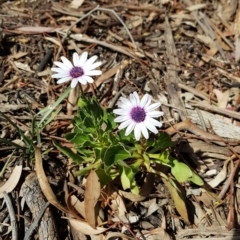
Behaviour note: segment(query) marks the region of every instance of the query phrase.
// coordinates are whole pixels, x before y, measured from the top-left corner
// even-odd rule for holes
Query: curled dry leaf
[[[178,188],[178,189],[172,185],[169,181],[163,178],[162,177],[163,182],[170,192],[174,202],[174,204],[178,212],[184,220],[185,222],[189,223],[188,213],[186,203],[185,195],[184,191],[181,186],[182,185],[177,184],[177,182],[175,182],[175,183]]]
[[[86,220],[92,228],[96,229],[97,216],[96,207],[100,194],[101,188],[98,176],[95,171],[91,171],[88,177],[87,176],[85,195],[84,201],[85,205],[85,212]]]
[[[15,31],[18,31],[25,34],[31,34],[51,32],[55,32],[56,30],[56,28],[54,27],[49,27],[33,26],[26,26],[24,27],[16,28]]]
[[[73,196],[73,192],[71,193],[67,196],[67,202],[66,200],[67,207],[69,211],[70,214],[75,218],[79,220],[84,221],[85,211],[84,213],[84,217],[80,212],[76,210],[76,204],[78,208],[79,206],[80,201],[78,199],[74,194]],[[84,202],[83,205],[83,210],[85,209],[84,206]],[[79,213],[82,215],[82,216],[79,215]],[[82,217],[83,216],[83,219]]]
[[[3,186],[0,187],[0,198],[3,198],[3,192],[7,192],[8,193],[12,191],[16,186],[18,183],[21,176],[22,170],[22,166],[15,166],[15,167],[10,177]]]
[[[171,135],[177,132],[177,131],[186,130],[187,130],[197,135],[201,136],[201,138],[207,139],[212,141],[221,146],[225,146],[226,145],[222,140],[222,138],[216,135],[214,135],[203,130],[196,125],[197,124],[192,123],[190,119],[187,119],[183,121],[174,125],[173,127],[169,127],[166,131],[167,134]]]
[[[208,182],[209,185],[213,188],[217,187],[218,185],[226,179],[227,175],[227,167],[228,163],[232,160],[231,159],[227,159],[229,160],[225,161],[224,165],[222,169],[214,179]]]
[[[112,68],[105,72],[97,79],[95,83],[97,87],[103,83],[103,82],[107,80],[113,76],[121,69],[123,70],[124,69],[132,62],[125,60],[121,62],[122,63]]]
[[[73,0],[70,4],[70,8],[77,9],[83,4],[84,0]]]
[[[38,147],[34,147],[35,153],[35,163],[36,173],[38,178],[39,184],[41,188],[43,193],[48,201],[57,208],[67,214],[69,211],[58,201],[49,184],[46,176],[42,166],[42,159],[40,150]]]
[[[34,72],[30,67],[28,64],[23,63],[15,61],[14,62],[15,66],[19,69],[29,72],[34,73]]]
[[[89,235],[96,235],[104,232],[108,230],[107,228],[97,227],[95,228],[97,229],[92,228],[89,224],[83,221],[81,221],[74,219],[69,219],[69,221],[72,227],[77,231],[84,234]]]
[[[72,195],[71,198],[71,204],[74,208],[84,219],[86,218],[85,213],[85,203],[81,201],[79,201],[79,199],[74,195]]]
[[[138,202],[142,201],[146,198],[145,196],[137,195],[133,194],[133,193],[120,190],[119,191],[120,196],[122,196],[127,199],[131,200],[133,202]]]
[[[160,227],[155,229],[154,229],[146,233],[145,237],[146,237],[147,240],[148,238],[148,236],[153,235],[154,235],[157,237],[153,239],[171,240],[169,239],[171,239],[167,232],[162,228]]]
[[[159,207],[157,203],[155,202],[154,202],[149,206],[148,211],[146,216],[150,216],[151,215],[156,211],[160,208]]]
[[[114,239],[120,239],[125,240],[134,239],[132,238],[128,238],[130,237],[122,233],[114,232],[108,232],[106,237],[105,240]]]

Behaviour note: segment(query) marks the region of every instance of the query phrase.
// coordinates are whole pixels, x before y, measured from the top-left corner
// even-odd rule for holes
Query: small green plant
[[[173,145],[170,137],[165,133],[156,134],[152,139],[142,139],[138,141],[134,138],[134,134],[125,135],[123,130],[118,130],[115,121],[116,117],[113,112],[107,111],[99,105],[95,97],[89,99],[83,96],[79,99],[77,115],[73,118],[73,132],[66,135],[66,139],[72,143],[77,152],[75,154],[71,149],[62,146],[56,142],[53,143],[56,147],[80,166],[80,168],[77,174],[83,176],[87,175],[91,170],[95,170],[98,175],[102,185],[103,186],[114,179],[119,176],[123,189],[130,189],[134,194],[139,194],[139,187],[135,178],[136,174],[142,171],[154,172],[168,179],[170,178],[163,173],[159,173],[156,169],[157,164],[168,166],[173,177],[180,183],[190,181],[198,185],[203,185],[202,180],[185,164],[171,157],[169,150]]]
[[[185,221],[189,223],[187,212],[187,207],[185,201],[185,192],[180,183],[190,181],[198,185],[203,185],[202,179],[192,171],[190,167],[174,158],[170,154],[173,144],[170,137],[165,132],[159,133],[158,128],[162,127],[162,123],[156,119],[165,114],[157,109],[161,106],[160,102],[151,104],[152,100],[150,94],[145,94],[141,100],[136,92],[131,93],[129,98],[121,97],[118,103],[118,108],[112,111],[108,111],[101,107],[94,97],[90,99],[84,96],[82,91],[82,95],[78,103],[78,111],[73,120],[73,131],[65,136],[72,143],[76,151],[74,151],[55,142],[54,145],[63,153],[80,166],[77,175],[83,176],[87,176],[92,169],[96,172],[103,187],[114,179],[119,178],[123,189],[132,191],[131,192],[139,195],[140,185],[136,177],[142,173],[151,172],[160,175],[164,183],[170,192],[176,208]],[[73,63],[64,57],[61,57],[62,62],[53,62],[57,67],[52,68],[53,73],[52,78],[58,78],[57,84],[71,81],[70,88],[74,88],[79,84],[85,84],[93,82],[92,76],[100,75],[103,72],[95,69],[100,66],[102,62],[95,62],[98,56],[93,56],[87,60],[88,55],[85,51],[80,57],[77,53],[73,53]],[[49,115],[53,112],[49,110],[43,114]],[[156,135],[150,137],[149,131]],[[162,165],[167,166],[164,168],[158,167]]]

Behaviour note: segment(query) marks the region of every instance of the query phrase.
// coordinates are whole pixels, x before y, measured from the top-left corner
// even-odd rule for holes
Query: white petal
[[[130,117],[126,115],[124,116],[119,116],[114,119],[114,122],[123,122],[128,120],[131,119]],[[131,120],[131,121],[132,121],[133,120]]]
[[[149,137],[149,134],[147,129],[144,123],[142,122],[138,124],[140,129],[141,129],[141,131],[143,135],[145,138],[146,139],[150,138]]]
[[[118,107],[123,109],[129,112],[130,114],[132,107],[133,106],[123,103],[118,103]]]
[[[121,130],[122,129],[127,127],[128,126],[132,124],[132,120],[130,118],[129,120],[125,120],[127,121],[121,123],[118,128]]]
[[[64,65],[71,69],[72,67],[73,69],[73,65],[72,64],[66,57],[62,56],[61,59]]]
[[[73,56],[73,62],[74,66],[79,66],[79,56],[76,51],[75,53],[74,51]]]
[[[72,79],[71,77],[64,77],[66,78],[62,78],[57,81],[57,84],[60,84],[68,81]]]
[[[98,56],[95,55],[93,56],[87,60],[85,64],[86,66],[90,66],[95,62],[98,57]]]
[[[145,126],[152,132],[156,134],[158,133],[158,131],[156,127],[150,123],[146,121],[145,123],[144,121]]]
[[[147,112],[153,111],[154,110],[161,106],[161,103],[159,102],[155,103],[154,103],[149,106],[145,108]]]
[[[136,123],[131,120],[129,120],[130,123],[127,128],[125,134],[125,136],[128,136],[133,130],[136,126]]]
[[[77,80],[79,79],[73,79],[71,83],[71,88],[75,88],[79,81]]]
[[[89,71],[94,69],[98,67],[103,63],[101,62],[97,62],[95,63],[94,63],[90,65],[84,65],[84,69],[85,71]]]
[[[79,62],[79,66],[82,67],[85,65],[88,55],[88,52],[83,52],[81,56],[80,57]]]
[[[51,71],[59,73],[63,73],[68,72],[69,74],[69,70],[64,69],[60,68],[53,68],[55,67],[51,68]]]
[[[80,83],[86,85],[84,84],[88,84],[87,83],[86,79],[82,78],[82,76],[78,77],[77,79]]]
[[[131,102],[126,98],[122,97],[120,97],[120,101],[122,101],[122,103],[126,105],[130,108],[134,107],[133,106]]]
[[[90,76],[101,75],[102,73],[102,71],[100,70],[92,70],[84,72],[84,74]]]
[[[134,97],[135,96],[137,103],[138,107],[140,104],[140,100],[139,96],[136,91],[134,92],[133,93]]]
[[[136,92],[132,92],[134,93],[130,94],[130,98],[129,96],[130,101],[134,107],[139,106],[140,102],[140,100],[138,94]]]
[[[129,112],[124,110],[125,109],[114,109],[113,112],[114,113],[118,115],[128,115],[129,117]]]
[[[140,106],[144,108],[149,101],[151,101],[151,96],[149,94],[145,94],[142,98],[140,104]]]
[[[159,117],[164,115],[164,113],[160,111],[150,111],[152,112],[148,112],[145,114],[149,117],[156,117],[154,118]]]
[[[69,74],[70,73],[58,73],[54,74],[50,77],[55,78],[59,78],[70,77]]]
[[[137,124],[134,129],[134,135],[136,140],[139,141],[140,140],[141,132],[139,125],[140,124]]]
[[[73,66],[69,67],[64,64],[65,63],[59,62],[54,62],[55,65],[62,69],[68,70],[72,69]]]
[[[85,75],[81,76],[81,79],[83,79],[87,82],[89,83],[93,83],[94,82],[93,78]]]
[[[146,124],[146,122],[149,124],[151,124],[155,126],[161,127],[162,125],[162,123],[154,119],[147,116],[145,119],[144,123]]]

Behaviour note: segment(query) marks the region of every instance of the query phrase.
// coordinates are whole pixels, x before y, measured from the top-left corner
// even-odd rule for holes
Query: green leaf
[[[89,174],[90,171],[93,170],[99,169],[101,165],[101,161],[96,161],[95,163],[91,164],[90,164],[86,167],[82,168],[82,169],[76,172],[76,175],[80,176],[84,176],[88,174]]]
[[[85,135],[81,133],[70,133],[66,135],[66,139],[70,141],[70,142],[78,145],[82,145],[83,143],[87,141],[91,141],[92,139],[91,140],[89,135]]]
[[[4,118],[12,125],[22,138],[28,149],[32,148],[33,146],[33,140],[27,137],[21,129],[6,115],[4,113],[0,112],[0,115]]]
[[[171,171],[172,174],[176,179],[178,181],[181,183],[188,181],[190,177],[191,178],[193,176],[193,172],[191,170],[187,165],[183,163],[178,161],[179,160],[174,160],[173,162],[174,166],[172,166]]]
[[[84,158],[79,155],[80,154],[74,154],[76,153],[72,152],[72,150],[66,147],[61,145],[55,141],[53,141],[54,146],[58,148],[63,154],[70,158],[75,162],[79,164],[83,162],[84,162]]]
[[[40,111],[39,111],[37,115],[43,115],[43,116],[39,124],[39,126],[41,126],[45,120],[55,109],[67,96],[69,93],[71,89],[69,86],[60,97],[51,105],[45,108]]]
[[[156,153],[154,152],[159,151],[169,147],[172,147],[173,145],[173,144],[170,137],[167,133],[166,133],[163,132],[158,135],[157,134],[157,139],[155,139],[152,141],[147,141],[146,146],[147,149],[148,147],[148,152],[151,153]]]
[[[119,160],[118,165],[121,170],[121,177],[120,175],[122,185],[124,190],[131,188],[131,183],[133,179],[134,181],[134,178],[135,174],[133,173],[131,168],[126,163],[122,161],[120,161]]]
[[[143,155],[144,160],[144,164],[146,167],[149,172],[150,166],[150,160],[147,154],[145,152]]]
[[[123,161],[119,161],[118,164],[117,164],[121,171],[120,177],[122,186],[124,190],[129,189],[134,193],[137,194],[139,193],[139,189],[135,180],[135,173],[131,167]]]
[[[85,118],[83,122],[83,126],[86,131],[87,129],[87,131],[92,133],[96,131],[96,127],[98,126],[95,126],[94,121],[90,118]]]
[[[190,181],[199,186],[203,186],[204,184],[203,180],[200,178],[202,177],[200,177],[196,174],[193,172],[191,173],[193,174],[191,178],[189,178],[189,182]]]
[[[104,149],[103,149],[102,153],[102,157],[103,161],[106,166],[110,166],[116,163],[121,160],[125,160],[130,158],[131,156],[130,152],[125,149],[122,145],[118,144],[119,145],[113,145],[108,147]]]
[[[132,144],[136,142],[136,141],[134,137],[134,134],[132,133],[127,136],[125,136],[125,131],[127,130],[123,129],[119,131],[117,132],[119,133],[117,133],[119,137],[119,139],[123,142],[127,143],[129,146],[134,145]]]
[[[111,130],[111,131],[117,127],[116,121],[115,123],[114,121],[115,117],[112,112],[112,108],[110,113],[110,109],[109,111],[104,110],[103,120],[107,125],[106,131],[107,130]]]
[[[135,174],[140,171],[139,170],[140,167],[143,163],[143,159],[139,159],[137,160],[133,163],[130,165],[132,170]]]
[[[189,223],[189,219],[188,214],[186,203],[185,194],[184,190],[181,185],[176,182],[173,184],[178,186],[176,188],[167,180],[163,178],[162,179],[163,181],[165,186],[167,187],[170,192],[176,208],[178,212],[184,220],[185,222]]]
[[[172,161],[172,157],[170,156],[170,152],[166,150],[166,151],[163,152],[158,154],[146,153],[150,159],[154,162],[162,164],[169,166],[170,166]]]
[[[79,176],[87,176],[85,175],[89,174],[89,173],[93,168],[94,170],[94,166],[92,164],[86,167],[81,169],[82,170],[76,171],[76,175]]]
[[[10,145],[17,148],[18,149],[20,149],[24,151],[25,152],[26,151],[26,147],[24,147],[20,145],[6,139],[2,138],[0,138],[0,143],[3,143],[7,145]]]
[[[110,182],[115,178],[115,176],[111,176],[107,174],[106,173],[103,169],[100,168],[96,170],[96,172],[98,176],[102,187],[109,183]]]

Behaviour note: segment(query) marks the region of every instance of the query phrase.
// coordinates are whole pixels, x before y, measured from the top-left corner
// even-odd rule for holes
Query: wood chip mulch
[[[240,5],[238,0],[223,1],[183,0],[135,0],[113,1],[108,0],[56,1],[43,0],[19,1],[8,1],[0,0],[0,175],[0,239],[155,239],[240,240],[240,181],[239,174],[240,152],[240,71],[239,67],[240,53]],[[66,98],[61,104],[62,110],[41,133],[41,149],[30,147],[27,155],[13,144],[24,146],[23,137],[30,137],[34,114],[55,102],[68,85],[57,85],[55,79],[51,78],[53,62],[64,56],[71,59],[73,52],[81,53],[88,50],[90,56],[97,55],[103,63],[101,67],[103,74],[97,78],[94,84],[84,87],[85,94],[90,96],[95,95],[104,108],[113,108],[120,96],[127,96],[135,90],[140,94],[150,93],[156,101],[161,101],[164,114],[164,125],[162,129],[170,135],[175,144],[173,152],[178,159],[190,165],[208,184],[201,188],[194,188],[187,183],[182,185],[186,198],[187,212],[185,216],[178,212],[169,192],[161,179],[150,174],[146,177],[145,196],[135,196],[126,191],[117,190],[113,186],[105,190],[101,201],[97,228],[92,228],[86,219],[84,201],[85,186],[84,179],[76,178],[74,174],[75,165],[52,145],[53,139],[67,146],[69,144],[64,137],[72,128],[71,121],[76,111]],[[41,191],[37,181],[45,181],[47,191]],[[24,136],[19,135],[14,125],[23,132]],[[81,221],[76,220],[73,213],[81,217]],[[37,161],[42,164],[34,166]],[[42,120],[37,116],[36,121]],[[33,139],[35,145],[37,139]]]

